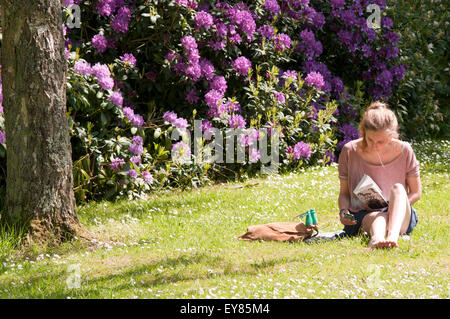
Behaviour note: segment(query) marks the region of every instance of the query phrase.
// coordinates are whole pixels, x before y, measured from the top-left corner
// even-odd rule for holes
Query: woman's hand
[[[345,217],[344,213],[345,214],[349,214],[351,213],[347,209],[343,210],[345,209],[341,210],[339,215],[341,223],[344,225],[355,225],[357,224],[356,220],[353,220],[349,218]]]

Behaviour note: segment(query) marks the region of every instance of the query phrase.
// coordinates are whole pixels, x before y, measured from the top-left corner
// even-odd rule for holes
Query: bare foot
[[[385,248],[383,249],[390,248],[398,248],[398,246],[397,241],[391,238],[383,239],[385,238],[378,238],[374,237],[373,239],[372,237],[368,244],[368,247],[372,249],[379,248]]]
[[[379,248],[380,243],[384,242],[385,241],[384,238],[380,238],[372,237],[369,242],[368,245],[368,247],[373,249],[375,248]]]
[[[388,236],[385,241],[386,243],[389,247],[390,248],[397,248],[399,247],[397,241],[398,243],[398,236]]]
[[[387,249],[394,248],[398,248],[398,245],[396,241],[386,239],[386,240],[379,241],[374,244],[373,247],[374,248],[382,248]]]

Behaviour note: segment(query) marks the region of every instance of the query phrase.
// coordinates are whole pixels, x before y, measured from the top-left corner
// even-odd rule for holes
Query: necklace
[[[380,156],[377,150],[376,152],[377,154],[380,162],[383,168],[385,168]]]

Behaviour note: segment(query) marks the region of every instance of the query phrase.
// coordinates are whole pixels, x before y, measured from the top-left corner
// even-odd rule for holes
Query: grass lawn
[[[79,219],[96,238],[97,247],[87,245],[77,240],[58,247],[34,247],[23,250],[14,247],[15,237],[0,233],[0,298],[449,298],[449,206],[450,202],[449,181],[450,141],[430,141],[412,144],[421,163],[423,194],[421,200],[414,206],[419,217],[419,223],[409,239],[399,240],[400,248],[392,250],[367,250],[367,238],[360,237],[316,244],[264,242],[243,242],[236,239],[249,225],[279,221],[291,221],[293,217],[311,208],[316,209],[321,231],[328,232],[342,229],[337,216],[338,179],[336,166],[314,168],[283,176],[272,176],[262,179],[253,179],[246,182],[217,185],[191,191],[152,194],[146,201],[133,201],[123,200],[117,203],[104,202],[87,204],[77,208]]]

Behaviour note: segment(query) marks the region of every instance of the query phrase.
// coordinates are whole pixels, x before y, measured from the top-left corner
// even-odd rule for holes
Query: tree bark
[[[2,15],[3,38],[2,49],[2,75],[7,144],[7,179],[6,210],[2,219],[3,223],[24,225],[28,230],[27,241],[35,242],[67,240],[74,236],[79,226],[75,210],[75,202],[73,190],[71,147],[66,114],[66,85],[67,63],[64,54],[64,40],[62,28],[62,9],[60,0],[0,0]]]

